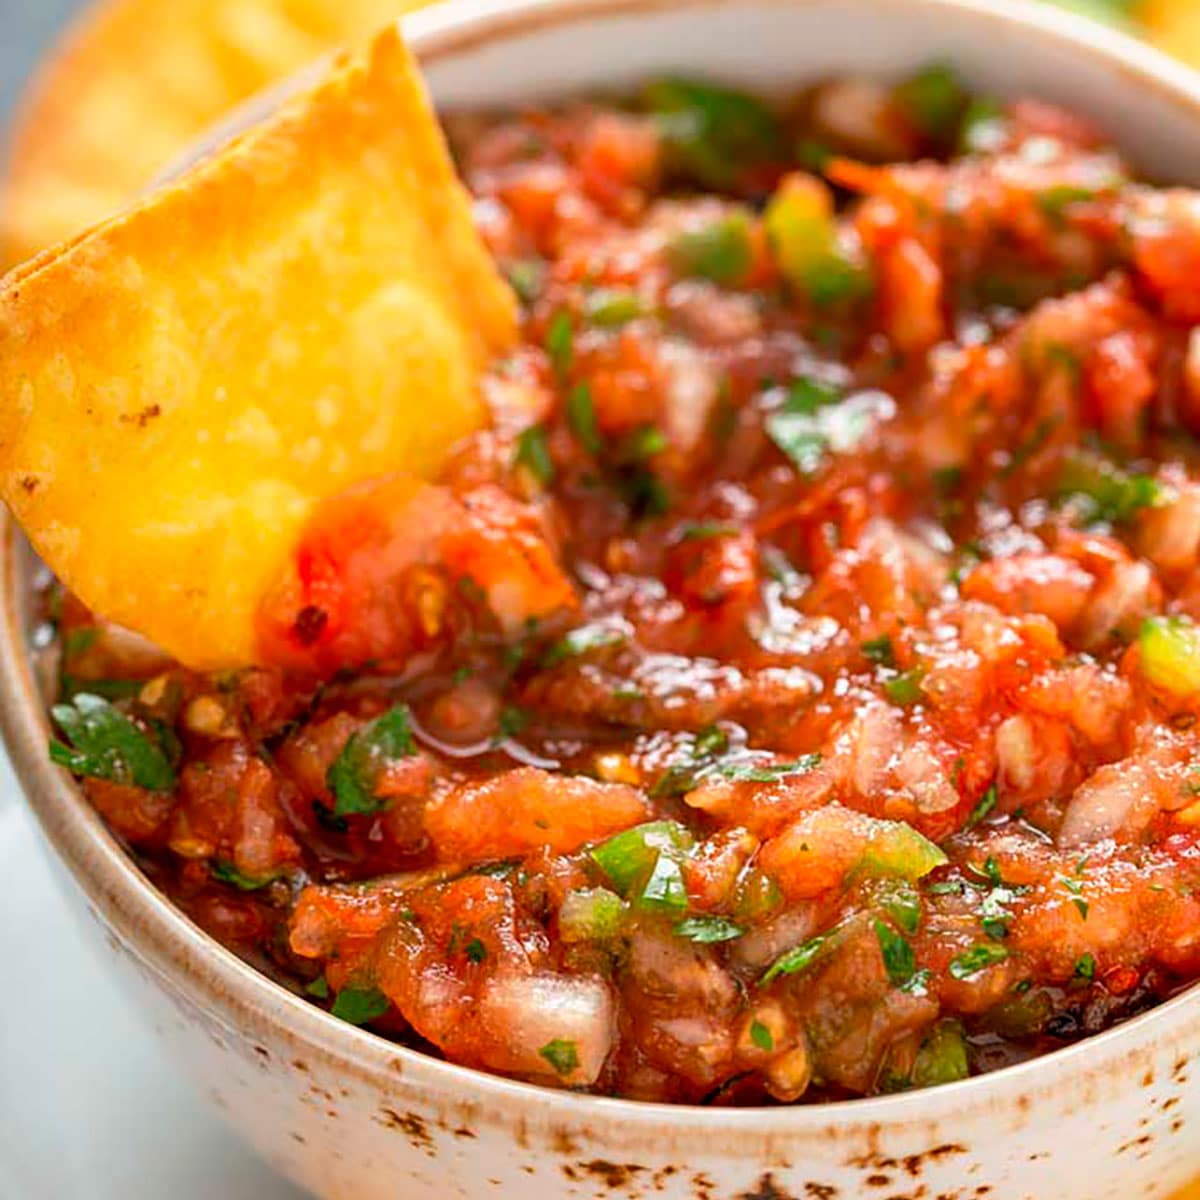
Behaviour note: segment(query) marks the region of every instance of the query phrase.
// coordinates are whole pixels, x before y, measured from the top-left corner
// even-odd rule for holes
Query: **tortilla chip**
[[[1178,57],[1193,66],[1200,66],[1200,10],[1193,0],[1146,0],[1137,8],[1137,15],[1143,25],[1145,34],[1158,48]]]
[[[19,261],[118,212],[234,105],[339,46],[356,44],[399,15],[421,5],[425,0],[102,0],[75,23],[29,87],[14,128],[8,177],[0,201],[0,263]]]
[[[255,661],[254,617],[259,598],[280,574],[316,501],[366,478],[391,472],[436,473],[450,445],[483,422],[477,372],[516,336],[516,304],[472,224],[469,195],[457,180],[414,62],[393,29],[378,38],[368,60],[342,63],[318,88],[130,213],[12,273],[0,289],[0,492],[51,569],[98,614],[143,633],[190,666],[212,670]]]

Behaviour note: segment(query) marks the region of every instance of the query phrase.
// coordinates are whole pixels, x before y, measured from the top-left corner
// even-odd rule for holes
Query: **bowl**
[[[32,656],[36,564],[4,517],[0,666],[0,724],[29,801],[65,869],[72,897],[103,931],[108,956],[180,1067],[276,1169],[326,1200],[513,1196],[698,1200],[917,1200],[1099,1200],[1166,1195],[1196,1171],[1200,1142],[1200,990],[1193,990],[1120,1027],[1059,1052],[993,1074],[921,1092],[818,1106],[724,1109],[644,1104],[541,1089],[446,1064],[339,1021],[260,975],[202,933],[151,887],[71,781],[46,759],[48,727]],[[440,105],[459,107],[503,104],[601,85],[620,88],[662,71],[688,71],[768,90],[836,71],[896,76],[937,59],[952,60],[972,85],[1000,94],[1035,93],[1092,115],[1152,176],[1200,183],[1200,79],[1130,40],[1068,15],[1011,0],[460,0],[416,14],[404,26]],[[248,110],[251,115],[279,101],[276,93]]]

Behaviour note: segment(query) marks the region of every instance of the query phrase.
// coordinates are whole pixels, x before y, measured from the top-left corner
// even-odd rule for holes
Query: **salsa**
[[[551,1085],[646,1100],[730,1104],[812,1102],[942,1084],[1044,1053],[1141,1012],[1200,977],[1200,196],[1143,185],[1087,119],[1031,98],[1005,104],[969,94],[946,66],[895,84],[835,78],[773,104],[702,81],[659,79],[633,97],[451,118],[448,129],[485,238],[523,302],[522,344],[484,379],[490,426],[459,445],[438,483],[381,478],[323,502],[260,617],[264,667],[210,677],[185,670],[59,592],[49,597],[60,656],[52,758],[81,777],[88,799],[180,909],[216,938],[333,1015],[454,1062]]]

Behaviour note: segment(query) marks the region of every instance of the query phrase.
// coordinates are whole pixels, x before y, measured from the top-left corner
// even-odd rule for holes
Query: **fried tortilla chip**
[[[34,79],[22,103],[13,133],[7,180],[0,198],[0,263],[15,263],[116,213],[230,109],[264,87],[338,47],[357,44],[397,16],[421,5],[425,0],[101,0],[78,19]]]
[[[51,569],[98,614],[144,634],[188,665],[211,670],[255,661],[254,612],[269,583],[279,576],[308,514],[320,499],[366,478],[398,471],[425,477],[437,471],[450,445],[483,421],[478,370],[516,336],[516,303],[472,224],[469,196],[458,181],[416,67],[397,34],[391,29],[377,40],[368,59],[342,63],[316,90],[284,107],[274,118],[125,215],[21,268],[0,285],[0,492]]]

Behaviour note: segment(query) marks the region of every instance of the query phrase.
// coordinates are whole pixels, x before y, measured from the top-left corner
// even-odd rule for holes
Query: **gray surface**
[[[37,57],[51,42],[68,17],[81,6],[79,0],[0,0],[0,114],[6,118]],[[172,0],[159,0],[168,4]]]

